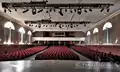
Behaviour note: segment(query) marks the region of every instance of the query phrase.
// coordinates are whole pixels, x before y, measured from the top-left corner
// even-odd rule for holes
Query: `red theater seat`
[[[47,47],[45,46],[39,46],[41,47],[38,46],[36,47],[34,47],[20,50],[14,52],[2,54],[0,55],[0,59],[1,61],[6,60],[16,60],[23,59],[38,52],[43,50]]]
[[[68,50],[70,49],[65,46],[53,46],[47,49],[47,50],[42,53],[37,55],[35,58],[37,60],[47,60],[45,59],[50,60],[79,60],[79,57],[70,50]]]

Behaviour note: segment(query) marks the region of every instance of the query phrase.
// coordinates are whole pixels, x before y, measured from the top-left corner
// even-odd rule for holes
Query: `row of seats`
[[[47,47],[45,46],[36,46],[38,47],[34,47],[20,50],[14,52],[2,54],[0,56],[0,61],[11,60],[16,60],[23,59],[36,53],[45,49]]]
[[[120,56],[120,46],[118,45],[87,45],[89,46],[85,46],[93,50],[97,50],[101,52],[108,53],[110,53],[111,51],[112,54]]]
[[[79,60],[79,57],[74,53],[66,46],[52,46],[50,47],[45,51],[40,54],[36,55],[35,59],[38,60]]]
[[[120,62],[120,57],[116,55],[110,54],[112,53],[107,53],[101,52],[97,50],[93,50],[89,48],[81,46],[73,46],[72,48],[76,51],[85,56],[92,60],[96,61],[107,62]]]

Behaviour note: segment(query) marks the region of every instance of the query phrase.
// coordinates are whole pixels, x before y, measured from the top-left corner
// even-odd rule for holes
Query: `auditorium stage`
[[[0,62],[0,72],[120,72],[120,66],[116,64],[109,63],[105,63],[101,62],[103,63],[88,61],[79,61],[63,60],[23,60],[19,61],[8,61]]]

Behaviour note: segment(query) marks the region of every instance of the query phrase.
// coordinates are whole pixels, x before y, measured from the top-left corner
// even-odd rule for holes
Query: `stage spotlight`
[[[84,24],[84,27],[86,27],[86,24]]]
[[[50,11],[46,10],[46,14],[47,13]]]
[[[14,7],[15,11],[17,11],[16,7],[15,9]]]
[[[74,9],[74,12],[76,12],[76,9]]]
[[[22,12],[25,13],[30,10],[28,9],[27,9]]]
[[[48,10],[51,12],[52,10],[53,9]]]
[[[63,16],[62,9],[60,9],[59,13],[62,17]]]
[[[43,9],[41,9],[37,12],[39,13],[43,11]]]
[[[65,12],[67,12],[67,9],[65,9]]]
[[[92,12],[92,9],[90,7],[89,11]]]
[[[85,8],[84,12],[87,13],[87,10]]]
[[[99,11],[102,12],[103,12],[104,8]]]
[[[108,8],[107,11],[108,12],[111,10]]]
[[[8,10],[9,12],[13,12],[9,9]]]
[[[70,9],[70,13],[73,13],[72,9],[71,11]]]
[[[53,9],[54,12],[56,12],[56,9]]]
[[[5,8],[4,10],[5,14],[7,11]]]
[[[78,9],[77,13],[80,15],[81,15],[82,11],[81,9]]]
[[[36,9],[34,7],[32,10],[32,14],[35,15],[36,13]]]

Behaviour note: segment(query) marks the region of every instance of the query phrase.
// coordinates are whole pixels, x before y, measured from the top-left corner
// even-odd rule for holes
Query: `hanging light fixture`
[[[63,16],[62,9],[60,9],[59,13],[62,17]]]
[[[80,16],[82,12],[82,11],[81,7],[80,10],[79,8],[77,12]]]
[[[73,13],[72,9],[70,9],[70,13]]]
[[[26,9],[21,13],[25,13],[29,11],[28,7],[27,9]]]
[[[92,12],[92,9],[90,7],[89,11]]]
[[[108,12],[111,10],[108,8],[107,11]]]
[[[4,10],[5,14],[7,11],[5,8]]]
[[[104,11],[104,8],[103,8],[99,11],[102,12]]]
[[[85,8],[84,12],[87,13],[87,10]]]
[[[36,13],[36,8],[33,8],[32,10],[32,14],[35,15]]]
[[[67,12],[67,9],[65,9],[65,12]]]
[[[37,12],[39,13],[43,11],[43,9],[41,9]]]

